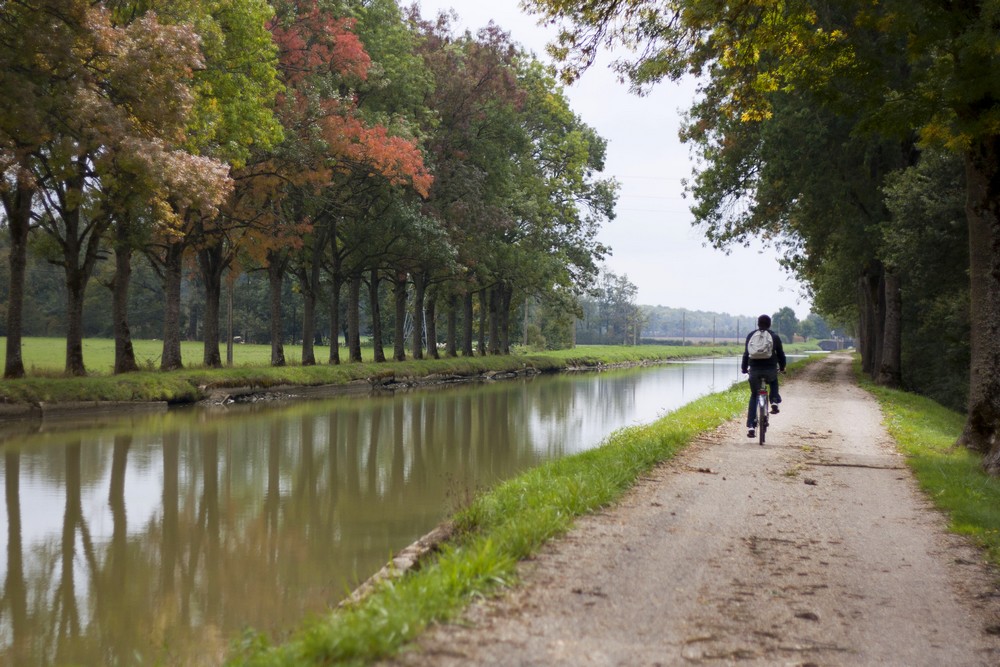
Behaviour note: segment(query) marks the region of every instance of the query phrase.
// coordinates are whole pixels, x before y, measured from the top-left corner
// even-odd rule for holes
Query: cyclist
[[[781,400],[778,390],[778,373],[785,370],[786,358],[780,337],[770,330],[771,318],[764,313],[757,320],[757,329],[747,335],[742,361],[742,372],[749,375],[750,396],[747,418],[748,437],[752,438],[756,437],[757,415],[757,396],[762,380],[769,383],[770,392],[771,414],[778,414]]]

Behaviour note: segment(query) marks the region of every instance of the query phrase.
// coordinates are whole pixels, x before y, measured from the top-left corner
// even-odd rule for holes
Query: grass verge
[[[980,456],[955,444],[964,425],[964,415],[945,408],[930,399],[902,391],[876,386],[860,370],[860,363],[856,362],[856,373],[862,386],[878,399],[884,415],[884,424],[904,454],[922,489],[939,509],[947,513],[952,531],[969,536],[986,550],[990,562],[1000,566],[1000,479],[989,476],[982,469]]]
[[[715,428],[745,410],[747,389],[740,381],[730,389],[698,399],[650,424],[622,429],[611,435],[600,447],[539,466],[477,497],[455,517],[456,533],[435,558],[399,579],[384,581],[365,599],[311,623],[286,643],[273,647],[261,635],[249,634],[238,643],[227,665],[260,667],[340,664],[363,665],[393,654],[431,623],[452,618],[472,599],[492,593],[515,581],[517,562],[535,553],[546,541],[569,530],[576,518],[611,504],[656,464],[672,457],[700,433]]]

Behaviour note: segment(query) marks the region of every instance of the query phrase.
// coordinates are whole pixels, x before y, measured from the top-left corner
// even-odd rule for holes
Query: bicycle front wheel
[[[768,425],[768,417],[769,415],[767,405],[765,401],[759,401],[758,410],[758,433],[759,443],[762,447],[765,443],[765,435]]]

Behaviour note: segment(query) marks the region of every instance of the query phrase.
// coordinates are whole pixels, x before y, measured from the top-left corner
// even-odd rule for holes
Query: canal
[[[277,638],[337,603],[399,550],[426,533],[480,490],[543,462],[594,447],[619,427],[650,422],[701,395],[726,388],[739,378],[737,361],[731,357],[594,373],[570,373],[499,382],[458,385],[389,395],[171,410],[161,414],[102,418],[98,424],[43,424],[29,433],[2,436],[0,478],[3,488],[0,515],[0,665],[190,665],[217,664],[234,637],[248,627]]]

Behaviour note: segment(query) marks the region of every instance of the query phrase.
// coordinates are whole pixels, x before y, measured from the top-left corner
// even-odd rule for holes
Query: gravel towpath
[[[391,664],[413,667],[463,665],[890,665],[919,666],[1000,665],[1000,591],[997,571],[985,565],[979,552],[946,531],[945,519],[929,506],[885,431],[877,402],[852,382],[849,357],[832,354],[783,386],[784,402],[763,447],[747,438],[741,418],[705,435],[679,457],[658,467],[613,508],[581,519],[568,535],[550,543],[537,557],[521,565],[522,584],[501,596],[473,604],[460,621],[433,627]]]

